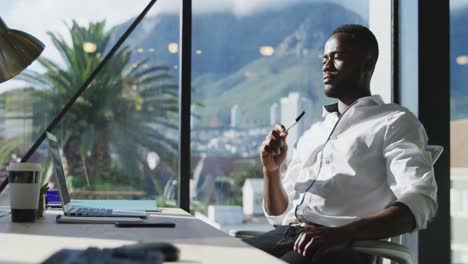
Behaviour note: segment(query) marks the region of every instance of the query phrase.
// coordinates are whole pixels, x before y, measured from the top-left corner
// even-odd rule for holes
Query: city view
[[[278,124],[288,125],[304,110],[306,116],[289,132],[287,143],[292,148],[304,132],[321,117],[323,105],[334,102],[323,94],[321,66],[323,45],[334,28],[343,24],[354,23],[369,26],[369,0],[323,1],[316,0],[280,1],[219,1],[215,6],[204,0],[193,0],[192,40],[191,173],[190,188],[191,212],[201,219],[226,232],[235,228],[262,230],[271,229],[262,212],[263,178],[258,149],[268,133]],[[52,132],[58,136],[72,199],[155,200],[159,207],[176,207],[178,189],[179,61],[179,2],[162,0],[134,31],[124,45]],[[46,50],[39,60],[13,81],[0,84],[0,180],[6,179],[6,165],[20,159],[53,118],[94,69],[145,5],[134,6],[133,1],[121,0],[123,8],[110,12],[82,10],[81,4],[75,6],[80,12],[63,7],[41,27],[37,22],[25,22],[20,6],[11,1],[0,4],[5,13],[2,17],[10,27],[28,31],[46,43]],[[451,0],[451,206],[453,263],[468,263],[468,239],[463,234],[468,232],[468,162],[468,49],[465,44],[468,39],[468,0]],[[46,146],[44,142],[30,161],[44,163],[43,179],[53,188],[57,188]],[[0,194],[0,204],[8,204],[7,192]],[[105,0],[99,5],[112,5],[113,1]],[[89,12],[94,15],[85,18],[79,14]]]

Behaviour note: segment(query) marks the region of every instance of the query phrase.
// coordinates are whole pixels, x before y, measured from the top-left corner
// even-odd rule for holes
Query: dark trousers
[[[328,254],[323,256],[318,259],[312,260],[313,254],[308,256],[304,256],[292,250],[297,237],[301,233],[312,228],[296,226],[277,226],[275,229],[259,236],[243,239],[243,241],[289,263],[300,264],[339,264],[343,263],[350,264],[368,264],[372,263],[372,258],[371,256],[355,252],[350,248],[345,250]]]

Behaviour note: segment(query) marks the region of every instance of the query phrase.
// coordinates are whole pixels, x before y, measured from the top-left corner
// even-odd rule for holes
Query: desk
[[[84,249],[90,246],[101,247],[115,247],[135,243],[139,241],[148,242],[166,241],[175,244],[181,251],[181,257],[179,263],[270,263],[275,264],[284,262],[223,233],[180,209],[174,208],[163,208],[161,213],[153,213],[150,217],[152,221],[170,221],[176,223],[176,228],[118,228],[110,224],[55,224],[55,217],[63,211],[51,210],[46,211],[46,219],[32,223],[12,223],[9,214],[0,218],[0,263],[37,263],[44,260],[55,252],[63,248]]]

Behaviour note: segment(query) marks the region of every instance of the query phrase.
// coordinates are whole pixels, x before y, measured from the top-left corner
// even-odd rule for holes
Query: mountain
[[[336,4],[326,3],[309,3],[293,5],[279,10],[270,10],[248,16],[239,17],[229,13],[195,14],[192,19],[192,79],[192,100],[203,105],[198,111],[201,117],[197,122],[199,126],[223,126],[229,123],[230,108],[236,103],[243,109],[247,124],[267,124],[269,119],[269,107],[291,91],[299,91],[319,105],[325,100],[322,90],[321,71],[321,57],[323,45],[334,28],[342,24],[349,23],[367,24],[359,15]],[[179,16],[163,14],[156,17],[146,17],[125,43],[141,53],[136,53],[136,58],[151,55],[159,65],[167,65],[176,68],[178,64],[178,55],[168,52],[168,45],[173,42],[178,43],[179,25]],[[275,53],[271,56],[262,56],[258,50],[263,46],[272,46]],[[115,27],[115,37],[120,36],[129,25],[131,21]],[[174,71],[175,77],[178,71]]]
[[[313,38],[305,39],[301,42],[315,48],[321,48],[325,37],[339,24],[347,23],[364,23],[358,15],[335,4],[319,3],[309,3],[290,6],[280,11],[267,11],[250,16],[238,17],[231,13],[194,14],[192,25],[192,50],[201,50],[203,54],[193,56],[193,73],[194,78],[206,73],[212,73],[216,75],[223,75],[231,73],[255,59],[260,58],[259,47],[264,45],[277,46],[285,41],[286,37],[290,36],[290,46],[295,41],[291,34],[295,33]],[[125,44],[135,48],[142,48],[146,51],[154,49],[154,54],[160,63],[167,65],[177,65],[178,56],[170,53],[167,48],[168,44],[173,42],[177,43],[179,39],[179,17],[175,15],[162,14],[155,17],[146,17],[131,35]],[[115,40],[125,31],[133,20],[115,27]],[[145,51],[141,56],[149,55]],[[301,30],[308,30],[305,35]],[[317,37],[322,41],[316,43]]]

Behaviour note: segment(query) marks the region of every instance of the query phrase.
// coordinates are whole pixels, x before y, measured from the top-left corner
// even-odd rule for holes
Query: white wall
[[[375,1],[369,0],[369,27],[376,37],[379,44],[379,56],[371,83],[371,92],[374,94],[380,94],[383,100],[388,103],[393,101],[392,92],[392,77],[391,73],[392,69],[392,36],[391,32],[392,20],[391,14],[392,6],[392,0],[381,0]]]

